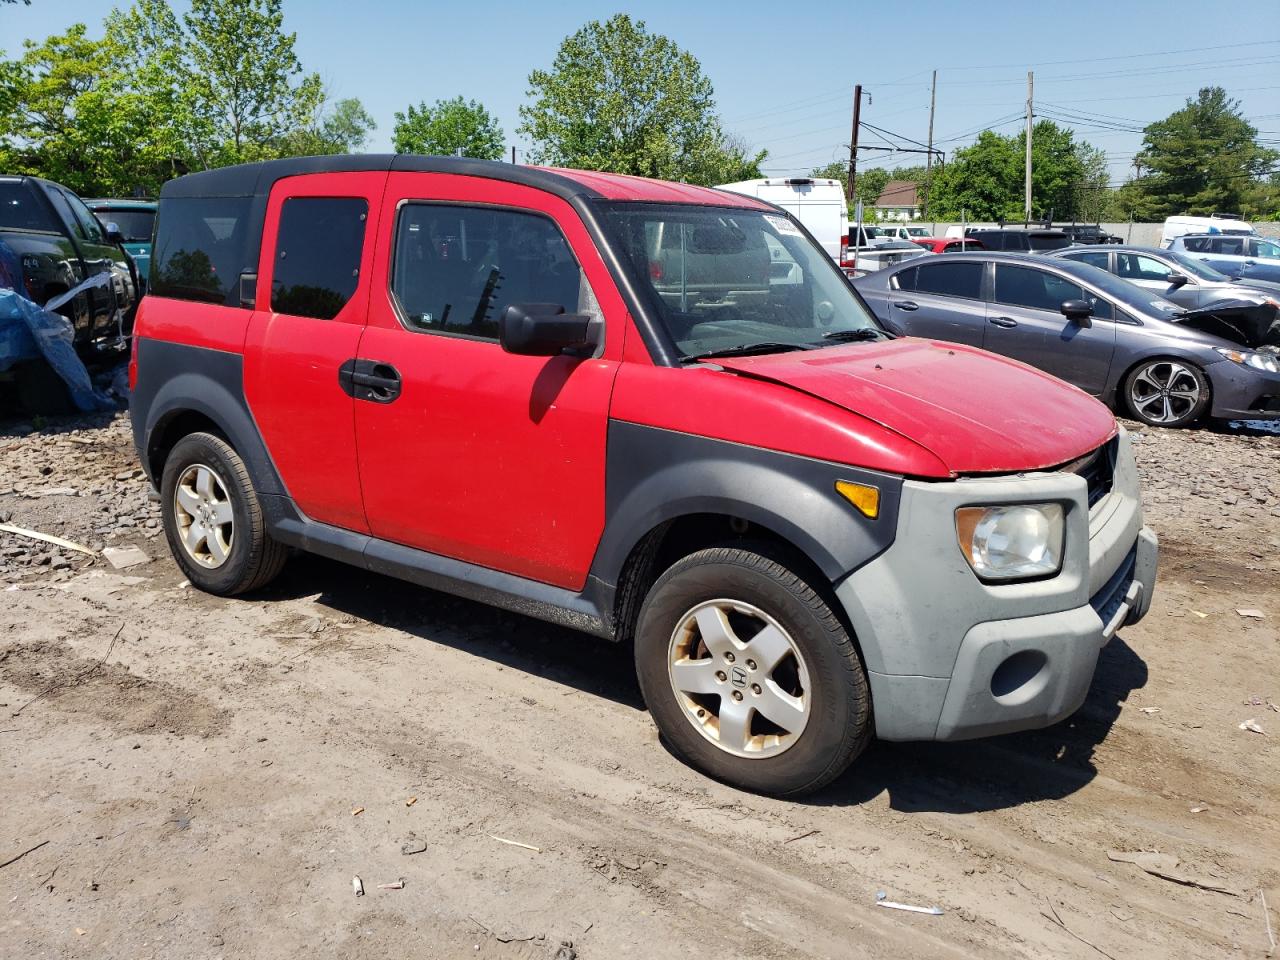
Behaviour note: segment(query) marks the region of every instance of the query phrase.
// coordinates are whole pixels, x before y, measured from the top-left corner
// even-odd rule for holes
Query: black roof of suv
[[[1023,251],[1036,252],[1061,249],[1071,245],[1071,239],[1062,230],[1056,229],[1016,227],[984,228],[969,228],[966,232],[966,237],[980,240],[989,251]]]

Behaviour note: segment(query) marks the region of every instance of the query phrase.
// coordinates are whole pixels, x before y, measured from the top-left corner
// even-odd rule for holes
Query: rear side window
[[[498,339],[498,320],[508,305],[523,303],[558,304],[570,313],[596,311],[591,291],[566,239],[552,220],[544,215],[503,209],[442,204],[413,203],[404,205],[398,215],[391,286],[406,325],[412,329],[489,340]]]
[[[1206,237],[1194,237],[1183,239],[1183,246],[1186,250],[1196,252],[1209,252],[1210,248],[1210,238]]]
[[[240,307],[239,278],[242,271],[256,272],[256,243],[250,243],[248,225],[251,197],[231,198],[175,198],[162,201],[159,208],[148,293],[152,295]]]
[[[919,265],[916,269],[915,285],[911,288],[920,292],[977,300],[981,298],[983,264],[974,262],[940,262]]]
[[[1000,303],[1057,312],[1065,300],[1086,299],[1081,287],[1057,276],[1037,269],[997,263],[994,301]]]
[[[358,286],[368,207],[366,200],[357,198],[294,197],[286,199],[282,206],[272,277],[271,309],[279,313],[321,319],[333,319],[353,296]]]
[[[1109,270],[1109,253],[1105,252],[1087,252],[1085,253],[1073,254],[1067,258],[1073,260],[1091,265],[1104,270]]]
[[[0,180],[0,229],[58,232],[58,227],[29,184],[20,180]]]
[[[1245,254],[1245,242],[1244,238],[1238,237],[1223,237],[1221,238],[1214,238],[1211,248],[1213,252],[1225,255],[1237,256],[1241,256]]]

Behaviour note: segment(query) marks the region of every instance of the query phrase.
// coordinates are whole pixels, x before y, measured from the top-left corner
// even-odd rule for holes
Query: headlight
[[[1061,504],[1042,504],[960,508],[956,512],[957,533],[960,547],[976,574],[983,580],[1010,580],[1035,578],[1056,574],[1061,567],[1064,532],[1064,514]]]
[[[1268,352],[1259,352],[1226,348],[1215,348],[1220,355],[1233,362],[1271,373],[1280,373],[1280,354]]]

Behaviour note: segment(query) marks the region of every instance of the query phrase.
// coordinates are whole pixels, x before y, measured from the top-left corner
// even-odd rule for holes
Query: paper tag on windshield
[[[770,223],[780,235],[801,236],[799,229],[788,219],[774,215],[765,215],[766,221]]]

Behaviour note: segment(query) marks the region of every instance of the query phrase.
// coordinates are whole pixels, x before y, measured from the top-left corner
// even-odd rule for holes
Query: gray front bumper
[[[1075,711],[1086,697],[1100,649],[1123,624],[1138,621],[1149,609],[1156,575],[1158,549],[1155,534],[1143,526],[1136,468],[1127,436],[1121,434],[1112,491],[1089,510],[1085,480],[1069,473],[1043,473],[931,483],[909,481],[903,486],[897,539],[887,551],[837,584],[837,595],[851,621],[868,669],[878,736],[889,740],[959,739],[1050,725]],[[954,513],[960,506],[1049,501],[1064,505],[1066,534],[1062,572],[1050,579],[1020,584],[984,585],[973,573],[956,543]]]

